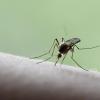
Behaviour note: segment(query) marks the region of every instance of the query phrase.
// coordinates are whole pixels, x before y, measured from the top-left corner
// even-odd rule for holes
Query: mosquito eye
[[[59,58],[63,57],[62,56],[59,52],[58,57]]]

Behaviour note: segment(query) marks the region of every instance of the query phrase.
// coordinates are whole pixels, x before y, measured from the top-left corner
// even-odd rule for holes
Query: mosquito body
[[[64,40],[62,37],[62,43],[60,44],[58,49],[59,53],[58,55],[64,55],[68,53],[68,51],[69,51],[73,52],[75,44],[79,43],[80,41],[80,39],[78,38],[73,38],[69,40],[65,41]]]
[[[54,41],[51,47],[48,52],[45,53],[39,56],[32,58],[30,59],[38,58],[46,55],[50,53],[52,49],[52,53],[50,57],[42,61],[37,63],[37,64],[40,63],[41,63],[48,60],[52,58],[55,50],[55,46],[58,50],[57,59],[55,63],[55,65],[56,65],[59,59],[62,58],[61,65],[63,63],[64,59],[65,59],[68,52],[71,51],[72,55],[71,54],[71,59],[81,68],[84,70],[88,71],[89,70],[85,69],[79,64],[78,63],[74,58],[73,52],[74,54],[74,48],[76,47],[78,50],[91,49],[95,48],[100,47],[100,45],[88,48],[80,48],[77,46],[77,42],[78,43],[81,41],[80,38],[72,38],[66,41],[65,41],[63,37],[61,42],[60,44],[57,38],[55,39],[54,40]]]

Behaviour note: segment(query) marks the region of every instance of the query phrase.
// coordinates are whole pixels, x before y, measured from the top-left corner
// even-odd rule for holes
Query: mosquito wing
[[[66,41],[65,41],[67,45],[74,45],[80,42],[81,41],[80,38],[73,38],[71,39],[70,39]]]

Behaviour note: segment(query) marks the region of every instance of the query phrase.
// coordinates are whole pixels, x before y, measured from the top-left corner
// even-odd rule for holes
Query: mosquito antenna
[[[65,24],[63,29],[66,37],[67,33],[68,35]]]

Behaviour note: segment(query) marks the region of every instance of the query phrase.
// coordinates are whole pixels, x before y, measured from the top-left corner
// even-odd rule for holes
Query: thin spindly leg
[[[53,50],[51,56],[53,56],[55,49],[56,46],[57,48],[57,50],[59,45],[56,43],[53,48]]]
[[[56,43],[53,48],[53,50],[52,55],[48,58],[40,62],[37,62],[37,64],[44,62],[52,58],[54,53],[55,47],[59,48],[58,47],[58,44]]]
[[[48,52],[45,53],[39,56],[31,58],[32,59],[38,58],[46,55],[50,53],[55,44],[59,45],[59,43],[58,39],[54,39],[53,43],[51,47]]]
[[[44,62],[52,58],[52,56],[50,56],[50,57],[40,62],[37,62],[37,64]]]
[[[91,49],[97,48],[100,47],[100,45],[95,46],[87,48],[79,48],[76,44],[75,47],[79,50]]]
[[[66,57],[67,53],[66,53],[63,58],[61,62],[62,65],[63,63],[63,62]]]
[[[81,68],[86,71],[88,71],[88,70],[83,68],[74,58],[73,51],[72,54],[71,58],[76,64],[77,65]]]

